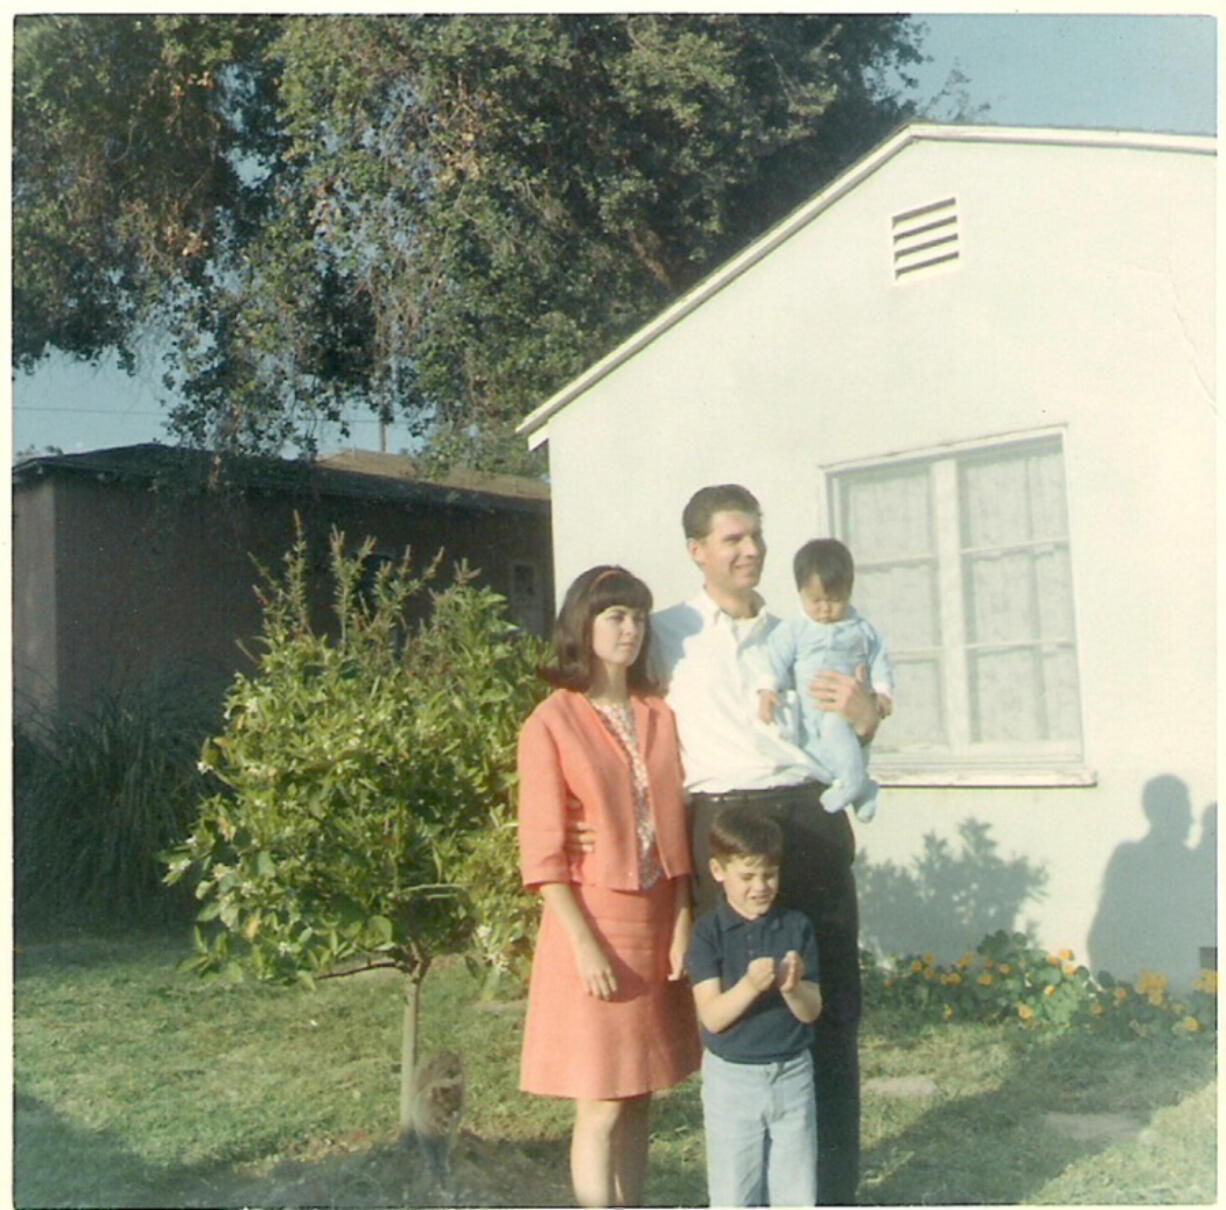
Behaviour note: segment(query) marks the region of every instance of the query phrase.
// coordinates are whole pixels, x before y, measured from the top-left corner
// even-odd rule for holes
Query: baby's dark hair
[[[841,541],[831,538],[810,540],[797,551],[793,561],[794,578],[798,589],[802,589],[812,576],[817,575],[827,595],[839,597],[850,597],[854,581],[854,562],[850,551]]]
[[[782,861],[784,839],[782,830],[777,822],[759,810],[747,805],[741,804],[727,807],[717,813],[711,824],[709,832],[709,855],[723,865],[735,858],[761,859],[772,865],[778,866]]]

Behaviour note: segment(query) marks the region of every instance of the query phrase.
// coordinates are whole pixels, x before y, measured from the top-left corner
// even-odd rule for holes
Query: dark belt
[[[799,795],[812,795],[820,783],[814,781],[807,781],[791,785],[776,787],[736,790],[712,793],[697,791],[691,794],[691,801],[701,801],[712,805],[743,804],[764,804],[783,801],[794,798]]]

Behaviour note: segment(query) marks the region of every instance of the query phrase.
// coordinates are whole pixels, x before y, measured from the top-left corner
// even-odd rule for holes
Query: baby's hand
[[[758,711],[760,721],[768,724],[772,722],[779,703],[778,695],[773,690],[763,689],[758,691],[759,706]]]
[[[780,990],[785,993],[792,991],[802,981],[805,971],[804,961],[796,950],[791,950],[786,953],[779,966],[778,983]]]
[[[761,992],[767,990],[775,981],[775,963],[773,958],[768,956],[753,959],[749,962],[745,976],[756,991]]]

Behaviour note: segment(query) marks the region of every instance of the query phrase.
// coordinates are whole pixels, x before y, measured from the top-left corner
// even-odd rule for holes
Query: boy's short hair
[[[709,534],[715,514],[724,511],[738,511],[760,517],[761,509],[755,496],[739,484],[722,484],[704,487],[695,492],[685,506],[682,516],[683,531],[687,539],[701,540]]]
[[[776,821],[761,811],[747,804],[737,804],[719,810],[712,821],[709,832],[709,855],[722,865],[735,858],[761,859],[777,867],[782,861],[784,842],[782,829]]]
[[[838,597],[850,596],[854,581],[854,560],[848,548],[839,540],[832,538],[811,540],[803,545],[794,555],[793,568],[796,585],[799,590],[815,575],[819,578],[826,593]]]

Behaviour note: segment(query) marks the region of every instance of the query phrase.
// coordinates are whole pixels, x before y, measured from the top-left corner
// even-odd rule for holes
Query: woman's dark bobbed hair
[[[568,589],[553,629],[554,661],[537,669],[541,676],[552,685],[585,693],[593,684],[592,622],[602,611],[614,606],[623,606],[643,613],[647,620],[641,652],[627,671],[627,687],[633,692],[653,692],[658,688],[647,672],[651,639],[649,616],[652,608],[652,596],[646,584],[624,568],[614,565],[597,565],[579,575]]]

